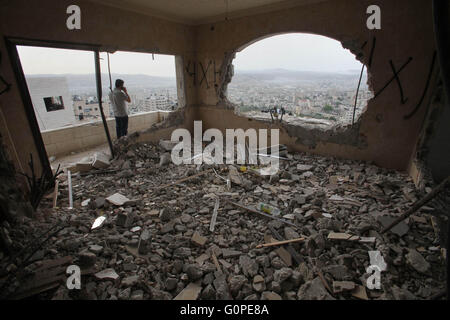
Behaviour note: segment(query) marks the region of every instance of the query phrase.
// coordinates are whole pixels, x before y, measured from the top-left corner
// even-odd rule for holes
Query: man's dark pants
[[[123,136],[125,136],[127,135],[128,125],[128,116],[124,116],[126,117],[115,117],[116,121],[116,129],[117,139],[118,139]]]

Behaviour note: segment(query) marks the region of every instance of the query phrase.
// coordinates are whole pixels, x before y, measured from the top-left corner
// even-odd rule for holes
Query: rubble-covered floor
[[[60,176],[58,208],[52,209],[50,197],[42,202],[34,220],[22,216],[14,225],[5,224],[4,230],[12,240],[15,257],[0,252],[0,286],[3,297],[14,297],[32,287],[34,282],[52,275],[47,269],[59,263],[65,275],[51,288],[31,297],[42,299],[207,299],[370,299],[428,299],[446,287],[445,262],[434,226],[431,205],[423,208],[392,230],[380,235],[381,226],[390,221],[388,216],[398,216],[422,196],[408,175],[356,161],[342,160],[305,154],[289,154],[290,161],[282,161],[280,173],[271,177],[262,177],[250,171],[234,173],[232,187],[228,190],[225,181],[212,172],[176,185],[161,187],[166,184],[198,173],[212,166],[160,164],[161,147],[148,144],[136,144],[122,149],[119,157],[107,169],[113,172],[72,176],[74,209],[69,209],[67,176]],[[379,251],[388,267],[381,274],[381,288],[371,290],[366,287],[366,280],[370,275],[366,271],[370,264],[369,251]],[[236,207],[227,200],[246,206],[254,206],[261,202],[279,207],[282,218],[296,225],[296,227]],[[65,268],[69,263],[82,267],[81,290],[67,290]],[[306,241],[293,243],[289,246],[257,247],[278,237],[271,230],[276,230],[284,240],[304,237]],[[118,192],[130,200],[119,206],[105,199]],[[210,225],[217,197],[219,204],[215,230],[210,233]],[[231,165],[214,166],[220,176],[228,176]],[[90,230],[95,219],[103,214],[107,219],[98,229]],[[30,252],[34,254],[24,267],[23,262]],[[349,240],[342,240],[347,236],[335,233],[344,233],[353,237]],[[293,251],[302,262],[297,264]],[[32,246],[45,241],[42,246]]]

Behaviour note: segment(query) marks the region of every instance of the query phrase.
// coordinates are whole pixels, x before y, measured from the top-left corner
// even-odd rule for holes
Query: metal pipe
[[[72,189],[72,185],[71,172],[69,169],[67,173],[68,177],[68,181],[69,193],[69,209],[73,209],[73,200]]]
[[[106,120],[103,109],[102,102],[102,93],[101,74],[100,65],[99,61],[100,61],[99,51],[95,49],[95,66],[96,76],[97,94],[102,120],[107,138],[110,149],[111,155],[114,159],[114,152],[110,135]]]

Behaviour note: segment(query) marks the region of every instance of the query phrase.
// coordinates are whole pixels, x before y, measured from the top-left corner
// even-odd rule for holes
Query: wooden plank
[[[40,271],[52,268],[58,266],[72,263],[73,259],[71,256],[66,256],[61,258],[52,260],[43,260],[41,266],[34,271],[36,272],[40,272]]]
[[[212,169],[208,169],[208,170],[203,171],[194,175],[180,179],[174,182],[170,183],[160,186],[155,186],[154,188],[162,189],[171,186],[176,185],[181,183],[203,175],[212,171]]]
[[[55,186],[55,190],[53,196],[53,208],[56,208],[57,207],[57,203],[59,187],[59,180],[56,180]]]
[[[211,257],[217,269],[217,271],[222,272],[220,265],[215,254],[213,253],[212,252]]]
[[[291,243],[300,242],[305,240],[305,238],[296,238],[298,239],[294,239],[288,240],[280,241],[269,243],[261,244],[256,246],[256,248],[261,248],[266,247],[277,246]]]

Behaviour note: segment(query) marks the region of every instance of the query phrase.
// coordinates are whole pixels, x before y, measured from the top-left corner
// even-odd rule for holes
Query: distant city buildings
[[[75,94],[70,92],[67,78],[63,76],[54,76],[46,77],[28,76],[26,79],[38,123],[41,131],[93,121],[97,121],[101,119],[101,112],[95,88],[78,89]],[[177,106],[177,93],[175,85],[174,87],[150,88],[137,88],[129,87],[128,89],[132,102],[127,104],[129,115],[133,114],[161,110],[174,110]],[[114,117],[108,95],[104,95],[102,102],[103,110],[106,118]]]
[[[355,89],[349,90],[349,84],[343,80],[338,80],[334,79],[333,81],[310,81],[303,84],[282,84],[274,83],[268,84],[263,81],[249,84],[241,83],[234,84],[232,81],[228,87],[228,99],[235,104],[241,113],[250,113],[253,115],[260,113],[267,113],[270,108],[277,107],[283,107],[289,115],[300,118],[310,118],[330,121],[330,123],[347,125],[352,123],[355,95]],[[355,112],[355,121],[359,118],[372,94],[367,88],[360,88],[357,106]]]

